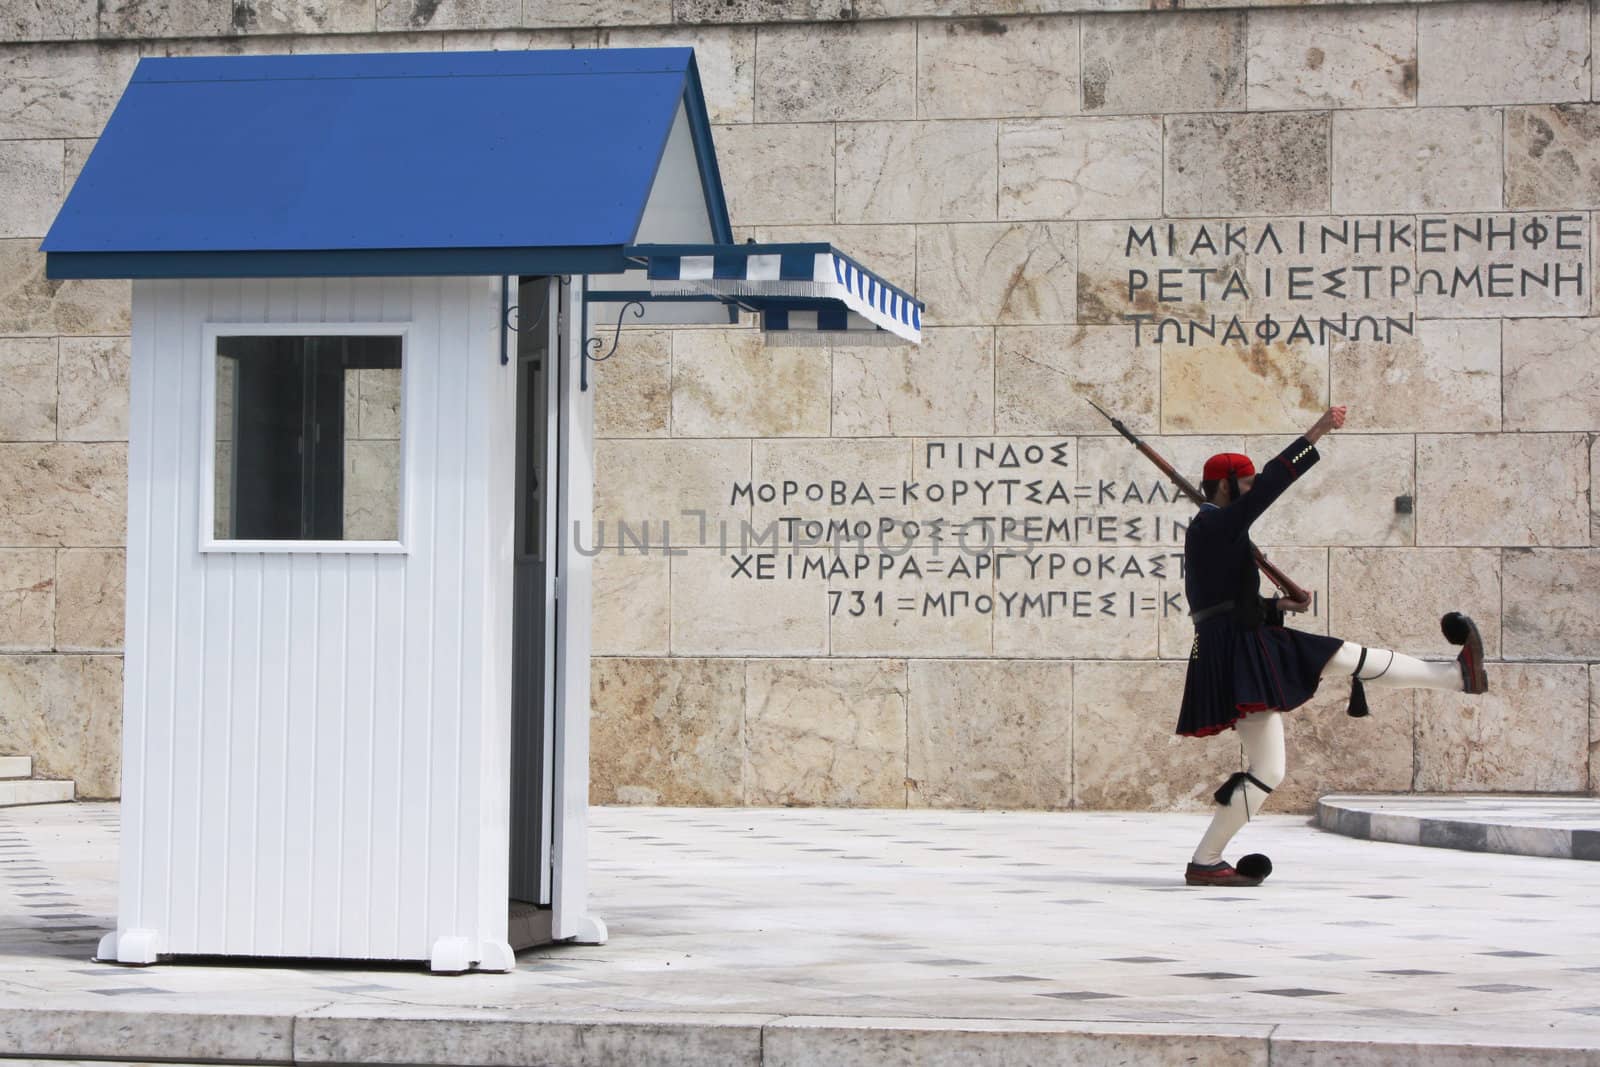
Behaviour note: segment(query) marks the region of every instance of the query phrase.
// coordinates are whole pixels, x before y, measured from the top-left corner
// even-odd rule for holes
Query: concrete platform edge
[[[1556,859],[1600,860],[1600,830],[1530,825],[1467,817],[1449,818],[1436,815],[1419,815],[1383,807],[1389,796],[1328,795],[1318,800],[1314,820],[1321,829],[1358,839],[1429,847]],[[1409,795],[1403,800],[1448,802],[1451,798],[1420,795]],[[1560,799],[1589,800],[1593,798],[1563,795]]]
[[[101,1007],[19,1007],[0,1004],[0,1067],[77,1062],[100,1064],[405,1064],[495,1067],[537,1063],[551,1067],[594,1067],[622,1063],[651,1067],[774,1067],[996,1065],[1024,1062],[1248,1065],[1252,1067],[1382,1067],[1438,1062],[1460,1067],[1519,1064],[1600,1067],[1600,1046],[1530,1031],[1467,1035],[1452,1030],[1295,1023],[1245,1025],[1041,1020],[604,1012],[514,1016],[484,1010],[394,1005],[378,1010],[340,1006],[276,1015],[182,1013]]]

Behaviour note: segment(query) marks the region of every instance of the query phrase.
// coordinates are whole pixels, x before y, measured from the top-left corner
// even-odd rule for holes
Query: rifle
[[[1158,453],[1134,434],[1120,421],[1093,401],[1085,398],[1089,404],[1110,421],[1111,425],[1146,457],[1190,499],[1198,506],[1205,502],[1198,490]],[[1308,601],[1311,596],[1268,560],[1260,550],[1252,547],[1255,561],[1258,567],[1278,589],[1294,600]]]

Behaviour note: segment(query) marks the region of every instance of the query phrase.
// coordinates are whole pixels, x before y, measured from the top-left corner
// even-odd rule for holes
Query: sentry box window
[[[326,327],[265,327],[224,333],[214,327],[209,331],[207,380],[208,412],[209,509],[203,518],[202,541],[204,549],[244,551],[402,551],[404,484],[403,441],[405,333],[393,326],[355,327],[340,325]]]

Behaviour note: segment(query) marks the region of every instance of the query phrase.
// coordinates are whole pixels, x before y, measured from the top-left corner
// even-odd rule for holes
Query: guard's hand
[[[1346,406],[1337,406],[1327,410],[1305,434],[1308,441],[1314,442],[1329,431],[1342,428],[1346,420],[1347,410]]]
[[[1304,599],[1296,599],[1289,596],[1281,596],[1278,600],[1279,609],[1287,613],[1302,613],[1308,611],[1311,605],[1311,597],[1308,592]]]

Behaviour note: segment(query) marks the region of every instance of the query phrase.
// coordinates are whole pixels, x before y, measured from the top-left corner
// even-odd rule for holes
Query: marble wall
[[[1218,449],[1269,457],[1331,402],[1351,406],[1350,426],[1324,443],[1324,460],[1257,529],[1257,540],[1319,599],[1306,628],[1444,658],[1438,614],[1460,608],[1481,622],[1490,660],[1491,697],[1371,692],[1372,717],[1349,721],[1335,684],[1289,722],[1290,774],[1273,804],[1307,811],[1319,792],[1350,790],[1595,790],[1600,778],[1600,596],[1600,309],[1593,281],[1600,214],[1600,87],[1590,69],[1600,4],[1577,0],[1347,4],[1242,0],[1151,13],[1148,0],[1045,0],[1014,16],[980,0],[865,0],[840,11],[806,0],[377,0],[54,4],[0,0],[0,750],[29,751],[90,794],[114,793],[125,466],[127,285],[47,282],[36,246],[140,54],[695,45],[738,240],[828,239],[930,304],[921,348],[763,348],[754,329],[633,329],[595,376],[598,426],[595,561],[593,800],[616,803],[1196,809],[1241,756],[1232,736],[1189,741],[1171,735],[1190,636],[1174,568],[1186,508],[1154,493],[1155,473],[1083,401],[1104,404],[1191,474]],[[823,547],[784,551],[785,519],[919,522],[911,547],[884,570],[874,546],[825,573],[800,571]],[[985,515],[1007,560],[953,550],[931,528]],[[870,498],[765,500],[736,486],[830,485],[871,486]],[[617,521],[669,525],[675,553],[618,550]],[[879,488],[961,481],[967,499],[878,498]],[[1066,499],[1002,499],[1002,480],[1065,485]],[[780,536],[754,553],[723,550],[744,523]],[[1345,308],[1373,319],[1367,334],[1321,326]]]

